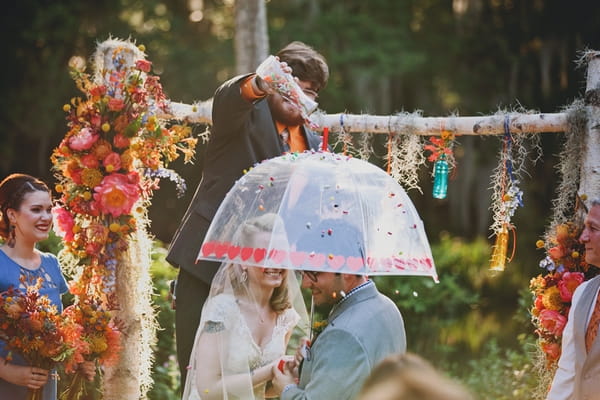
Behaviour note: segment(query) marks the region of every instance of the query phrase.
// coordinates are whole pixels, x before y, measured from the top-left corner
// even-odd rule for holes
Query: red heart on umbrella
[[[313,253],[309,255],[309,262],[312,267],[321,267],[324,265],[325,261],[326,258],[324,254],[320,253]]]
[[[256,248],[254,251],[254,259],[257,263],[262,261],[265,257],[266,253],[266,249],[262,248]]]
[[[425,265],[426,265],[427,270],[428,269],[433,269],[433,267],[432,260],[429,258],[427,258],[423,260]]]
[[[227,249],[227,254],[229,258],[229,259],[233,260],[239,254],[241,249],[240,246],[230,246],[228,250]]]
[[[269,253],[269,258],[273,260],[275,264],[281,264],[284,260],[286,256],[286,252],[283,250],[272,249]]]
[[[242,260],[242,261],[246,261],[252,256],[254,249],[250,247],[245,247],[241,249],[240,256]]]
[[[295,266],[301,266],[304,262],[307,256],[307,254],[308,253],[295,251],[290,253],[290,259],[294,265]]]
[[[345,258],[345,257],[340,255],[336,255],[336,256],[329,257],[328,262],[329,265],[334,269],[338,269],[344,264]]]
[[[347,257],[346,262],[350,270],[355,271],[357,271],[363,268],[364,268],[364,262],[362,257],[356,257],[351,256]]]
[[[222,258],[226,253],[230,245],[229,244],[229,243],[224,242],[226,243],[220,243],[216,245],[215,250],[215,254],[217,258]]]
[[[205,256],[212,254],[215,248],[216,243],[214,242],[207,242],[202,245],[202,255]]]

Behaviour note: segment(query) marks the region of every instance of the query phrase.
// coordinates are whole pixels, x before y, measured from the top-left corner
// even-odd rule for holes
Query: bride
[[[296,276],[294,272],[286,269],[266,268],[240,264],[223,263],[212,282],[210,295],[204,306],[193,349],[183,400],[211,400],[215,399],[258,400],[278,396],[270,391],[270,382],[273,377],[273,369],[279,365],[280,360],[288,361],[294,358],[284,354],[297,346],[290,346],[290,340],[294,332],[294,339],[306,334],[308,319]],[[267,214],[248,220],[239,228],[237,244],[242,248],[267,249],[272,239],[271,234],[278,217],[274,214]]]

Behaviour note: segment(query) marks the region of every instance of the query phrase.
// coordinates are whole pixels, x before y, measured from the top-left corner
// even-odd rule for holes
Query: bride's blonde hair
[[[237,240],[235,241],[239,246],[243,246],[255,247],[258,234],[263,233],[272,233],[275,226],[282,223],[281,217],[273,213],[267,213],[260,216],[246,220],[240,227],[236,234]],[[282,283],[279,287],[275,288],[270,300],[271,308],[278,313],[292,307],[289,297],[287,282],[289,271],[285,270],[284,279]],[[240,265],[236,264],[229,266],[230,280],[235,291],[239,291],[246,287],[245,279],[242,278],[242,269]]]

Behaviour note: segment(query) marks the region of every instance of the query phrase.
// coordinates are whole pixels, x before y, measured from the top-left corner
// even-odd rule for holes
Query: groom
[[[320,272],[304,271],[302,286],[311,290],[315,305],[332,305],[326,327],[314,341],[301,364],[299,382],[292,369],[284,368],[284,373],[275,368],[273,385],[281,400],[304,399],[325,399],[348,400],[356,397],[364,381],[378,362],[392,353],[404,353],[406,349],[406,340],[403,319],[397,307],[392,301],[377,290],[375,283],[365,276],[330,272]],[[339,221],[326,223],[308,235],[318,235],[309,240],[313,251],[325,251],[334,254],[354,254],[361,253],[358,232],[354,236],[348,226],[342,227]],[[327,235],[320,235],[320,231],[329,231],[335,234]],[[335,229],[331,229],[329,224],[335,224]],[[344,232],[339,235],[334,232]]]

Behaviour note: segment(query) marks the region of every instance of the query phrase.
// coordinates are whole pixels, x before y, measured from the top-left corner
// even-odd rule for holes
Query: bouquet
[[[42,296],[39,292],[42,282],[41,278],[33,285],[27,286],[25,291],[11,287],[7,291],[0,293],[0,339],[4,341],[9,352],[8,360],[12,359],[12,352],[20,354],[30,365],[46,369],[52,369],[59,362],[69,363],[73,362],[74,347],[78,341],[78,332],[79,328],[70,321],[61,317],[56,306],[52,304],[47,296]],[[29,389],[27,400],[33,400],[42,399],[42,390]]]
[[[99,302],[88,299],[68,307],[64,310],[63,315],[75,324],[80,327],[79,336],[79,344],[73,356],[77,363],[85,361],[94,361],[96,365],[107,366],[117,364],[120,347],[120,332],[113,322],[111,314],[103,308]],[[67,365],[64,371],[73,374],[71,381],[60,395],[60,400],[76,400],[87,394],[86,380],[81,369],[73,369],[73,365]]]
[[[578,240],[580,233],[580,228],[570,221],[556,226],[546,243],[540,239],[535,245],[539,248],[546,248],[547,256],[540,261],[540,266],[545,272],[530,280],[530,289],[534,297],[534,303],[531,309],[532,322],[535,327],[539,345],[546,358],[546,367],[549,369],[553,368],[560,357],[562,334],[567,321],[573,293],[578,286],[598,273],[598,269],[586,263],[584,254],[585,248]]]

